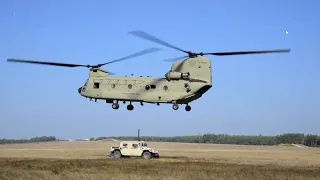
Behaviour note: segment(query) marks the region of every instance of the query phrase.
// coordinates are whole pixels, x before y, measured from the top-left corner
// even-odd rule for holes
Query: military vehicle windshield
[[[142,143],[143,148],[144,147],[147,147],[147,143]]]

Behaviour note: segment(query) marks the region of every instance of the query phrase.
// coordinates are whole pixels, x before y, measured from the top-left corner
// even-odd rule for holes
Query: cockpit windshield
[[[86,87],[88,83],[88,79],[87,79],[83,87]]]
[[[78,90],[79,93],[83,92],[83,94],[86,90],[86,89],[88,82],[89,79],[87,79],[84,85],[78,89]]]

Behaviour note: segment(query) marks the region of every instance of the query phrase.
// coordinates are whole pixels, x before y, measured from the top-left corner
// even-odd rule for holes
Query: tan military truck
[[[142,141],[121,141],[119,147],[110,147],[110,151],[109,156],[112,158],[132,157],[140,157],[143,159],[159,158],[159,151],[155,149],[148,147],[146,142]]]

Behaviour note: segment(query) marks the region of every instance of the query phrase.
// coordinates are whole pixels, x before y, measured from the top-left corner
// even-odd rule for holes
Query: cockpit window
[[[88,81],[87,79],[83,87],[86,87],[88,83]]]
[[[81,90],[83,93],[87,90],[86,89],[88,82],[89,79],[88,78],[83,86],[82,86]]]

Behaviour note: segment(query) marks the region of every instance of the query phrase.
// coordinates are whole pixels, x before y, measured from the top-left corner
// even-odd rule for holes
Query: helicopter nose
[[[81,86],[78,90],[78,93],[81,94],[81,90],[82,88]]]

